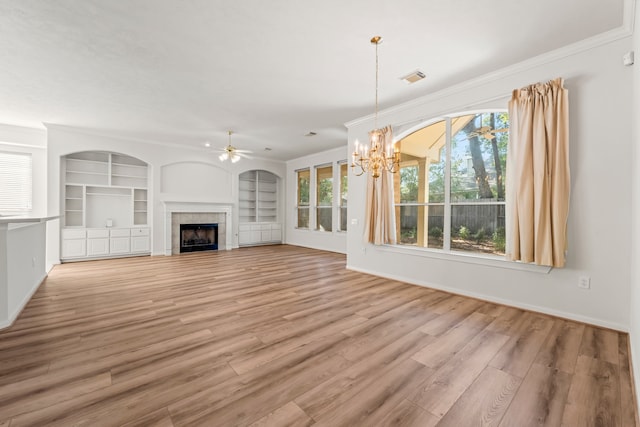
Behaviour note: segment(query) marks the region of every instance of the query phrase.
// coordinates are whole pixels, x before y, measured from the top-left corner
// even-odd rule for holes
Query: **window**
[[[346,161],[339,163],[340,173],[340,178],[339,183],[340,187],[339,216],[340,231],[347,231],[347,201],[348,179],[348,165]]]
[[[504,183],[508,137],[508,116],[506,112],[490,112],[451,117],[438,121],[420,129],[401,139],[398,143],[401,154],[400,172],[394,176],[394,188],[398,236],[399,244],[458,251],[504,255],[505,243],[505,196]]]
[[[23,213],[32,210],[32,159],[31,154],[0,152],[0,212],[7,213]]]
[[[316,167],[316,229],[323,231],[332,231],[333,199],[333,169],[332,165]]]
[[[310,170],[307,169],[296,171],[297,177],[297,203],[296,207],[297,211],[297,228],[309,228],[309,207],[310,175]]]

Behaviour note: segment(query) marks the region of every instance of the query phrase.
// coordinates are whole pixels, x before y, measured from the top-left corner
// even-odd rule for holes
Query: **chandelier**
[[[375,88],[375,101],[374,130],[369,132],[369,145],[361,144],[356,139],[355,148],[352,157],[351,167],[355,175],[359,176],[366,172],[371,172],[373,178],[378,178],[383,170],[393,173],[397,172],[399,168],[400,153],[394,143],[386,138],[384,134],[384,129],[378,129],[378,46],[382,41],[382,36],[375,36],[370,40],[375,46],[376,63]]]

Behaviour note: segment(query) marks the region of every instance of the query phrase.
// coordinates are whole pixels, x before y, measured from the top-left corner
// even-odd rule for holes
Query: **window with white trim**
[[[440,249],[444,251],[460,251],[499,255],[504,255],[505,245],[505,184],[508,135],[508,114],[503,111],[494,111],[452,116],[437,120],[403,137],[397,142],[401,155],[400,172],[394,175],[394,190],[398,244]]]
[[[26,153],[0,152],[0,213],[13,214],[23,214],[32,210],[32,155]]]
[[[317,166],[315,167],[316,175],[316,230],[323,231],[332,231],[333,201],[333,167],[330,163],[329,165]]]
[[[338,162],[339,172],[339,231],[347,231],[347,210],[348,188],[348,165],[347,161]]]
[[[296,214],[297,212],[297,228],[308,229],[309,227],[309,213],[310,207],[309,203],[310,201],[309,197],[310,189],[310,169],[304,169],[296,171],[297,193]]]

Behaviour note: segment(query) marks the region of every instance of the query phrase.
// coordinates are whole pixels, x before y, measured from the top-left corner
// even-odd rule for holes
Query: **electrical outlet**
[[[578,287],[582,289],[590,289],[590,277],[586,276],[580,276],[578,282]]]

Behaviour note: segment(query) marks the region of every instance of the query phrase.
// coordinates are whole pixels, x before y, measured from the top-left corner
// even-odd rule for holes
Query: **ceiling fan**
[[[229,160],[233,163],[237,162],[242,158],[252,158],[246,154],[253,152],[246,150],[241,150],[231,145],[231,136],[233,132],[230,129],[228,132],[229,138],[228,145],[221,149],[215,150],[221,153],[219,156],[219,160],[225,162],[223,161]]]
[[[479,128],[474,131],[467,134],[467,138],[471,138],[481,136],[485,138],[490,140],[495,138],[495,134],[505,132],[509,130],[508,128],[492,129],[488,126],[484,126]]]

